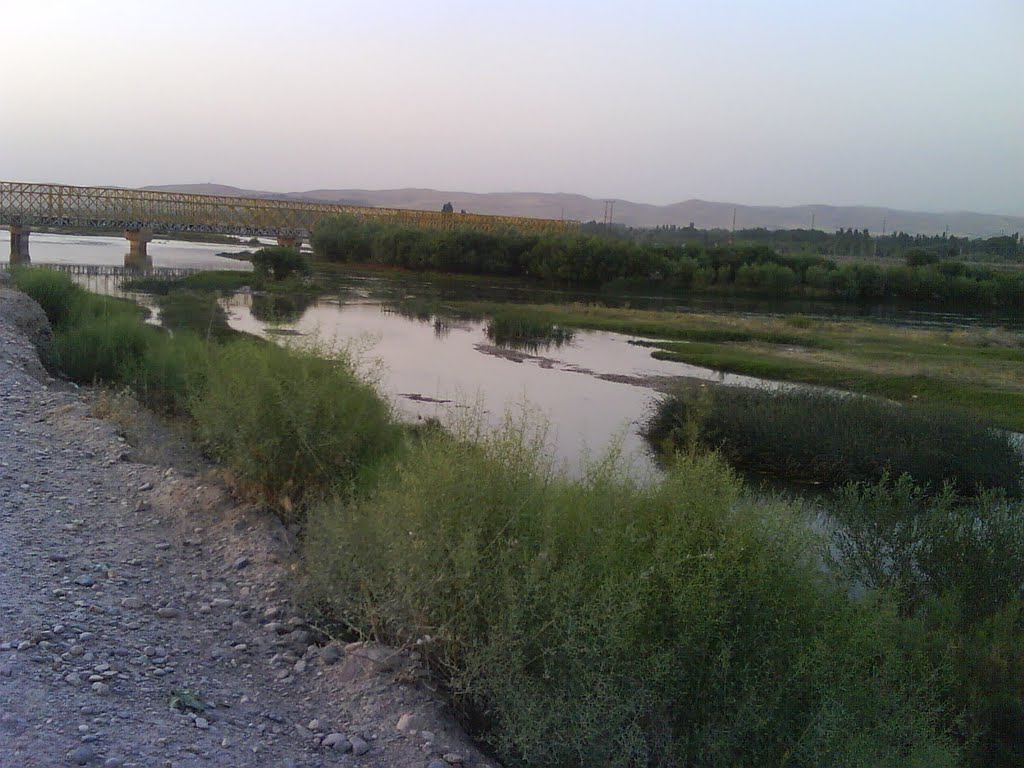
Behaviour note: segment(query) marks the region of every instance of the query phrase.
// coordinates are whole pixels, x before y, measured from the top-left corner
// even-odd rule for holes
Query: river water
[[[400,412],[411,419],[437,418],[446,423],[474,417],[494,426],[506,418],[527,419],[535,428],[546,424],[546,442],[550,455],[576,471],[585,458],[601,458],[613,445],[621,449],[625,461],[640,475],[656,472],[655,464],[638,431],[658,396],[680,377],[743,386],[788,386],[652,358],[648,349],[630,344],[630,337],[615,333],[579,331],[567,343],[524,350],[497,346],[488,339],[485,320],[448,317],[425,311],[396,311],[396,302],[417,297],[417,283],[395,282],[383,277],[352,277],[339,281],[336,295],[304,306],[286,307],[288,320],[269,320],[267,300],[244,291],[224,301],[232,328],[291,343],[313,343],[329,348],[346,348]],[[128,243],[123,238],[36,234],[31,235],[30,252],[34,263],[122,266]],[[248,247],[155,240],[148,246],[154,267],[249,270],[249,263],[217,255],[241,251]],[[493,298],[507,288],[484,280],[452,288],[464,298]],[[119,277],[79,278],[92,290],[109,293],[119,291]],[[7,232],[0,233],[0,260],[8,255]],[[437,285],[428,290],[437,298]]]

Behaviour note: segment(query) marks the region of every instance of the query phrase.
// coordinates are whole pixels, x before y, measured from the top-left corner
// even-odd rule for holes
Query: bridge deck
[[[495,232],[513,230],[530,233],[562,233],[576,230],[579,222],[559,220],[406,210],[269,199],[202,195],[102,187],[85,187],[0,181],[0,224],[30,227],[86,227],[113,231],[144,229],[168,232],[203,232],[243,235],[290,236],[308,237],[318,223],[325,218],[345,215],[415,226],[443,229],[464,228]]]

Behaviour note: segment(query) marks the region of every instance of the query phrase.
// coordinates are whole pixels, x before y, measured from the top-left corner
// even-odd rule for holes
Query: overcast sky
[[[1024,215],[1024,3],[1019,0],[814,0],[610,2],[570,0],[355,2],[340,0],[173,0],[0,0],[4,33],[0,51],[0,179],[131,186],[208,181],[267,190],[422,187],[466,191],[562,191],[660,204],[695,198],[753,204],[865,204],[924,210],[965,210]]]

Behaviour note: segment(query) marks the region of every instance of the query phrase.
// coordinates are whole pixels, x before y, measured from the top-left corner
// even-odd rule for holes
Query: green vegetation
[[[678,313],[585,305],[545,305],[515,305],[516,315],[565,328],[587,328],[650,337],[659,341],[636,343],[656,348],[652,356],[718,370],[768,379],[818,385],[890,399],[907,405],[960,410],[995,426],[1024,431],[1024,378],[1019,374],[1024,363],[1024,334],[998,329],[939,331],[898,328],[879,323],[813,320],[799,314],[776,318],[718,314]],[[451,302],[458,311],[479,314],[501,312],[506,305],[483,302]]]
[[[183,290],[202,292],[234,293],[244,287],[254,285],[255,275],[249,271],[226,270],[215,271],[201,271],[181,278],[138,277],[125,280],[121,286],[126,290],[161,295]]]
[[[985,428],[972,419],[954,412],[913,409],[872,398],[807,392],[757,390],[717,386],[667,396],[658,403],[643,432],[655,448],[671,453],[694,445],[719,452],[732,466],[791,481],[840,486],[850,481],[878,482],[885,475],[906,475],[915,482],[939,490],[946,485],[970,496],[988,489],[998,489],[1013,497],[1024,494],[1024,463],[1009,434]]]
[[[833,568],[852,582],[893,597],[903,617],[926,628],[930,655],[952,672],[952,684],[947,691],[949,713],[957,715],[954,730],[966,748],[968,766],[1016,766],[1024,764],[1024,719],[1020,716],[1024,695],[1024,506],[988,492],[969,502],[957,497],[948,487],[936,495],[916,486],[905,476],[897,480],[886,478],[874,485],[850,484],[830,504],[830,513],[835,523]]]
[[[236,336],[245,335],[232,329],[228,322],[227,314],[214,296],[208,293],[174,292],[167,295],[158,297],[157,302],[160,312],[161,325],[174,332],[189,331],[201,337],[222,340]]]
[[[527,313],[519,313],[513,307],[497,312],[488,323],[485,330],[489,339],[499,346],[537,350],[544,349],[554,346],[559,347],[572,341],[574,332],[537,318]]]
[[[149,404],[183,416],[242,486],[262,493],[282,514],[304,523],[305,576],[309,599],[327,622],[382,641],[417,646],[473,729],[511,766],[673,765],[1014,766],[1022,763],[1020,703],[1024,694],[1024,536],[1021,503],[985,490],[970,501],[933,483],[925,489],[908,478],[844,487],[826,507],[828,536],[813,532],[805,514],[788,502],[752,496],[720,456],[697,451],[699,428],[659,482],[640,486],[608,458],[573,480],[541,458],[539,443],[512,426],[481,440],[482,427],[452,437],[437,429],[403,430],[372,387],[355,374],[351,360],[249,340],[230,340],[146,326],[137,307],[85,293],[60,273],[26,270],[14,273],[17,283],[47,302],[62,365],[80,366],[75,378],[131,387]],[[946,473],[973,490],[988,484],[983,465],[998,467],[1004,453],[984,432],[954,420],[917,433],[905,452],[920,451],[910,464],[941,475],[943,458],[924,454],[927,446],[980,448]],[[1010,361],[1019,348],[996,336],[946,341],[981,352],[975,360]],[[737,320],[719,332],[815,334],[802,317],[766,327]],[[806,429],[853,430],[858,424],[803,413]],[[783,428],[752,406],[746,420],[770,430]],[[712,333],[713,328],[666,319],[679,333]],[[845,336],[823,336],[817,350],[836,352]]]
[[[262,248],[255,252],[251,259],[257,277],[265,278],[276,281],[281,281],[296,277],[300,278],[312,275],[312,269],[308,260],[298,249],[280,246]]]
[[[270,292],[253,294],[252,299],[251,310],[253,317],[262,321],[283,323],[298,320],[312,304],[315,297],[307,293],[286,293],[282,294]]]
[[[282,348],[259,341],[241,341],[222,347],[210,359],[204,387],[194,395],[190,408],[198,433],[215,457],[231,468],[238,480],[264,493],[281,510],[290,514],[302,497],[347,488],[365,468],[393,452],[400,435],[388,407],[371,386],[359,379],[346,355],[322,356],[315,351]]]
[[[805,296],[854,301],[896,300],[989,308],[1017,308],[1024,299],[1024,271],[1001,271],[956,261],[886,266],[862,262],[839,264],[820,255],[782,254],[769,245],[709,245],[691,239],[684,244],[670,245],[589,235],[549,236],[486,233],[470,230],[426,230],[352,218],[337,218],[321,223],[310,238],[315,252],[322,260],[397,267],[410,270],[489,275],[520,276],[554,285],[627,289],[641,284],[671,295],[693,292],[737,293],[781,297]]]
[[[734,243],[745,246],[768,246],[782,253],[825,256],[911,260],[910,252],[927,254],[927,260],[920,263],[935,263],[945,260],[961,260],[1016,263],[1024,262],[1024,243],[1018,233],[982,238],[972,238],[943,235],[911,235],[902,231],[874,237],[867,229],[841,228],[834,233],[821,230],[791,229],[768,230],[763,228],[743,229],[732,232],[722,229],[703,230],[695,227],[663,226],[652,228],[634,228],[590,222],[581,227],[584,233],[660,246],[684,246],[689,244],[712,246],[722,243]]]
[[[814,538],[786,506],[747,501],[736,478],[715,457],[681,458],[660,485],[640,488],[607,465],[597,466],[580,482],[559,475],[513,430],[476,444],[435,435],[416,445],[368,498],[327,503],[311,512],[306,554],[311,592],[324,610],[355,629],[397,643],[414,643],[429,658],[464,709],[484,717],[482,734],[508,763],[541,766],[758,765],[952,765],[953,751],[937,729],[941,707],[916,640],[884,602],[854,604],[820,572]]]

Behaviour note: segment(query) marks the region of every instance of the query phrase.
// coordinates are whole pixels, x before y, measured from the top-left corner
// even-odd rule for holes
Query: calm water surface
[[[288,322],[269,322],[255,297],[243,291],[225,302],[232,327],[269,338],[348,348],[400,412],[413,419],[435,417],[449,423],[472,413],[495,425],[509,415],[547,426],[547,443],[552,456],[574,468],[586,457],[598,457],[618,443],[637,473],[655,473],[656,467],[637,431],[656,399],[677,376],[742,386],[788,386],[652,358],[648,349],[631,345],[627,335],[579,330],[568,344],[524,351],[497,347],[487,339],[485,321],[403,315],[393,310],[394,301],[422,296],[547,301],[600,298],[595,294],[567,294],[501,285],[500,281],[396,281],[383,277],[349,276],[338,279],[338,295],[299,309]],[[31,235],[30,250],[33,263],[121,266],[128,248],[124,238],[36,234]],[[250,264],[216,255],[248,249],[244,246],[155,240],[148,246],[154,267],[249,270]],[[979,323],[979,319],[955,315],[908,313],[897,319],[903,324],[952,326]],[[704,302],[682,306],[676,298],[671,307],[683,311],[743,311],[742,307]],[[78,278],[94,291],[117,292],[119,277]],[[7,232],[0,233],[0,262],[9,254]],[[650,300],[668,309],[668,300]]]

